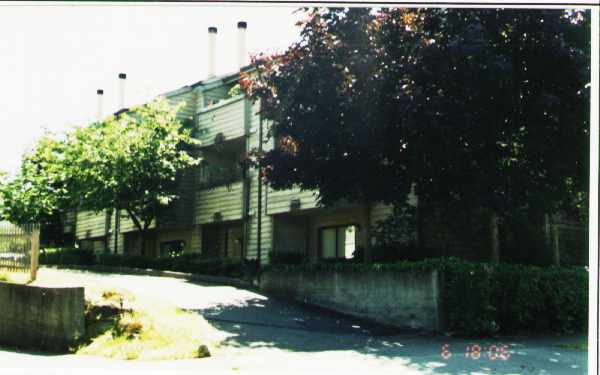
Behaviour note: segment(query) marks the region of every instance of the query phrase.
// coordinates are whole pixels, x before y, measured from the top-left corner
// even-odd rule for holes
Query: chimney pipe
[[[240,70],[248,64],[247,58],[246,41],[246,35],[247,23],[243,21],[239,21],[237,25],[238,29],[238,66]]]
[[[119,110],[125,108],[125,88],[126,74],[124,73],[119,73],[118,77],[120,84],[119,82],[120,87],[119,88]]]
[[[97,121],[101,121],[102,119],[103,111],[103,93],[104,93],[102,89],[98,89],[97,92]]]
[[[208,61],[208,68],[207,66],[208,71],[207,78],[211,78],[215,76],[216,62],[216,45],[217,27],[208,27],[208,51],[207,55]]]

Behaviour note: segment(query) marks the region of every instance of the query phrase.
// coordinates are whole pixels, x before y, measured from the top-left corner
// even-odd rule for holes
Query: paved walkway
[[[384,329],[301,305],[271,298],[255,292],[232,287],[194,283],[179,279],[143,276],[97,274],[75,271],[42,270],[43,273],[61,272],[76,284],[78,280],[110,287],[124,288],[135,294],[171,303],[179,307],[199,312],[227,337],[221,351],[211,358],[192,360],[163,362],[119,361],[100,358],[69,355],[63,356],[52,356],[0,351],[0,374],[31,373],[32,369],[59,374],[75,372],[122,373],[180,373],[184,374],[217,373],[284,373],[405,374],[535,374],[579,375],[587,373],[587,352],[557,347],[559,343],[576,341],[575,337],[524,339],[480,340],[462,340],[436,336],[412,334],[392,334]],[[494,356],[495,352],[486,350],[491,345],[505,345],[509,356],[505,361]],[[484,349],[478,358],[474,350],[471,356],[465,356],[468,346],[478,344]],[[448,344],[449,357],[442,357],[443,344]]]

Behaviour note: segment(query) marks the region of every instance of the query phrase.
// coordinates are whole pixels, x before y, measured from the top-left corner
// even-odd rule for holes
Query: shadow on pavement
[[[587,353],[557,347],[557,338],[536,339],[459,339],[415,331],[399,331],[386,326],[361,321],[326,310],[280,299],[262,296],[230,304],[222,304],[206,309],[196,309],[216,328],[231,335],[224,344],[236,348],[271,348],[294,352],[354,352],[369,358],[401,363],[420,371],[433,374],[555,374],[562,375],[587,373]],[[505,348],[509,356],[499,357],[501,347]],[[478,354],[475,344],[482,348]],[[446,343],[448,350],[443,352]]]

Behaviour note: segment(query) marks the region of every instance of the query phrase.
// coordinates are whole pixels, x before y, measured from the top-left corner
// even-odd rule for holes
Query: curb
[[[101,273],[111,273],[135,275],[153,276],[162,277],[168,277],[204,283],[225,285],[247,289],[258,290],[257,285],[252,282],[242,280],[228,277],[207,275],[170,271],[124,267],[117,267],[98,265],[83,266],[73,265],[41,265],[39,268],[76,270],[85,271],[91,271]]]

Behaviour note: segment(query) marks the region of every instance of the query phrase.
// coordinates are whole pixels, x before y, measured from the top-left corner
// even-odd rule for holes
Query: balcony
[[[224,186],[217,186],[210,189],[196,191],[196,203],[194,207],[194,224],[205,224],[228,221],[237,220],[242,219],[243,209],[243,184],[240,180]]]
[[[211,189],[216,187],[229,185],[242,180],[243,174],[243,169],[239,166],[230,166],[224,167],[215,165],[213,166],[204,166],[199,170],[197,180],[197,187],[202,190]]]
[[[202,146],[209,146],[224,140],[226,141],[238,138],[243,137],[245,133],[246,101],[243,95],[239,95],[232,98],[224,100],[213,106],[201,110],[198,114],[199,118],[198,123],[199,130],[197,135],[200,141]]]

